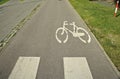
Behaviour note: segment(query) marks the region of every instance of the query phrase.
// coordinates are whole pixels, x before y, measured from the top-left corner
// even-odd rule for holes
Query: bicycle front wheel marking
[[[58,42],[61,43],[66,43],[68,39],[68,32],[63,28],[61,27],[56,30],[56,35],[55,35]]]
[[[90,43],[91,42],[91,38],[88,32],[84,29],[80,27],[77,29],[78,34],[79,33],[84,33],[86,34],[83,36],[79,36],[79,38],[82,42],[86,43]],[[79,31],[80,31],[81,32],[79,32]]]

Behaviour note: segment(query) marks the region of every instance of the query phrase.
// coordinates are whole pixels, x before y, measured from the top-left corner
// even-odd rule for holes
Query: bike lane
[[[10,43],[2,52],[3,53],[1,57],[0,58],[0,62],[1,66],[0,69],[0,79],[5,79],[10,78],[9,76],[14,69],[14,66],[16,70],[15,64],[18,60],[19,63],[19,58],[20,56],[31,57],[40,57],[40,61],[37,60],[39,63],[38,69],[36,75],[36,79],[74,79],[86,79],[119,79],[118,75],[116,73],[112,67],[111,63],[108,60],[103,52],[104,52],[95,38],[84,22],[69,4],[66,0],[55,0],[49,1],[51,0],[46,0],[44,4],[41,8],[39,12],[23,27]],[[68,39],[66,43],[59,43],[56,39],[56,31],[58,28],[63,26],[64,21],[68,21],[70,23],[75,22],[75,24],[79,27],[84,28],[89,34],[91,38],[91,42],[90,43],[86,43],[82,42],[79,38],[73,36],[72,34],[68,32]],[[66,27],[73,31],[73,27],[72,26],[70,27],[68,26]],[[31,59],[32,62],[36,61],[33,59]],[[63,40],[64,38],[64,34],[62,38]],[[78,73],[82,73],[84,75],[82,75]],[[82,72],[84,71],[85,73]],[[89,77],[84,77],[87,76]]]

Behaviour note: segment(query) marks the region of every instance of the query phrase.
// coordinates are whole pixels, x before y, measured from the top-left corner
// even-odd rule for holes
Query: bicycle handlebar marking
[[[69,23],[67,22],[69,21],[64,21],[63,24],[63,26],[58,28],[56,31],[56,35],[55,36],[58,42],[61,43],[66,43],[68,39],[68,32],[69,32],[74,36],[72,37],[77,37],[84,43],[90,43],[91,42],[91,38],[88,32],[83,28],[79,27],[75,25],[75,22]],[[72,31],[65,27],[67,25],[73,26],[73,31]],[[63,40],[62,41],[58,35],[60,32],[60,36],[61,36],[65,35],[65,39]],[[80,32],[79,33],[79,31],[80,31]],[[86,37],[86,38],[85,39],[85,37]]]

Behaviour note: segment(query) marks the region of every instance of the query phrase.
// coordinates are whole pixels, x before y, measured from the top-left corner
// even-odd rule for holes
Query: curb
[[[8,34],[0,43],[0,53],[4,47],[10,40],[14,35],[15,37],[15,35],[24,25],[28,20],[32,18],[32,16],[36,13],[39,8],[41,4],[41,2],[39,2],[28,15],[24,18],[12,29],[10,33],[8,33]]]
[[[76,15],[77,14],[76,18],[77,17],[79,17],[79,18],[83,23],[85,25],[89,32],[91,32],[92,37],[93,36],[100,48],[103,52],[103,53],[105,56],[108,62],[110,63],[113,70],[113,72],[114,70],[116,74],[120,79],[120,73],[115,66],[109,57],[106,53],[105,51],[97,39],[91,31],[88,26],[88,25],[77,12],[74,8],[69,1],[70,0],[65,0],[67,1],[69,6],[71,7],[69,8],[72,8]]]

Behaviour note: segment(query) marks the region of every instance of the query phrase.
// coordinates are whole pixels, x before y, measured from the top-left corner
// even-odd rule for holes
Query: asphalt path
[[[0,79],[52,79],[119,79],[119,77],[116,72],[112,65],[109,61],[105,54],[103,49],[102,49],[97,41],[90,31],[87,26],[84,22],[70,5],[67,0],[45,0],[43,4],[41,5],[40,9],[32,19],[27,22],[24,26],[15,36],[5,48],[1,51],[2,55],[0,57]],[[75,22],[78,27],[81,27],[85,29],[89,34],[91,38],[91,42],[89,43],[85,43],[82,41],[77,37],[74,37],[68,30],[68,39],[66,43],[59,43],[56,38],[56,30],[61,27],[63,26],[63,21],[68,21],[68,23],[70,23]],[[66,37],[61,37],[61,41],[62,40]],[[71,30],[73,28],[69,27],[67,27]],[[25,74],[20,74],[23,73]]]
[[[40,4],[41,0],[26,0],[22,1],[18,0],[11,0],[6,3],[2,5],[0,5],[0,42],[3,41],[6,36],[10,33],[13,28],[17,26],[17,24],[19,24],[25,17],[29,15],[32,10],[39,4]]]

